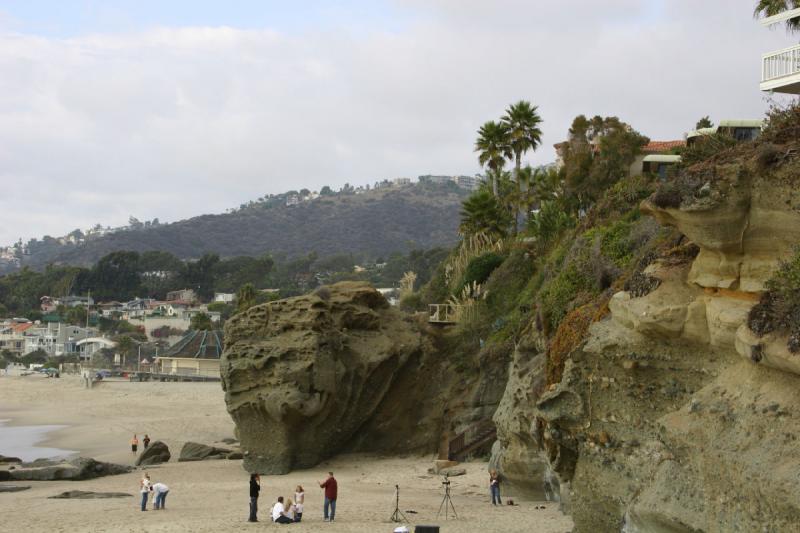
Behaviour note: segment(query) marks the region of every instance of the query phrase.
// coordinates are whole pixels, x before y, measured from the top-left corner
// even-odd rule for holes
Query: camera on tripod
[[[442,485],[449,485],[451,484],[448,474],[444,474],[443,477]]]

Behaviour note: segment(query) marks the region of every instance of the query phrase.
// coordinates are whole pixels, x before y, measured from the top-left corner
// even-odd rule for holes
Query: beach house
[[[760,87],[761,91],[770,91],[791,94],[800,94],[800,44],[762,55],[762,71]],[[761,19],[761,23],[766,26],[782,24],[791,20],[800,18],[800,7],[772,16]]]
[[[205,331],[189,330],[183,338],[156,359],[154,372],[165,374],[188,376],[195,376],[218,377],[220,370],[220,359],[223,349],[223,335],[221,330],[209,330]]]

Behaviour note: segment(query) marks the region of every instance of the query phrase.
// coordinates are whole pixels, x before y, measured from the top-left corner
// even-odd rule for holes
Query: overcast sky
[[[768,103],[758,88],[761,54],[797,43],[784,29],[767,30],[752,19],[753,0],[376,0],[324,2],[156,0],[94,1],[0,0],[0,245],[47,234],[58,237],[77,227],[126,224],[129,215],[166,222],[227,209],[263,195],[294,189],[371,183],[379,179],[434,173],[474,173],[479,171],[473,149],[475,132],[484,121],[499,117],[508,104],[523,98],[538,105],[543,119],[543,146],[528,159],[534,164],[553,161],[552,144],[562,139],[577,114],[617,115],[654,140],[678,139],[703,115],[719,118],[760,118]]]

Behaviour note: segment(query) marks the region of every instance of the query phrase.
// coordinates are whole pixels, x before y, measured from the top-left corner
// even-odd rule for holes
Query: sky
[[[753,0],[365,0],[361,1],[173,0],[68,1],[63,0],[0,1],[0,245],[102,225],[123,226],[131,216],[168,222],[206,213],[217,213],[270,193],[372,183],[380,179],[431,174],[473,174],[480,171],[473,148],[477,129],[486,121],[499,118],[508,105],[524,98],[540,107],[544,143],[525,161],[539,165],[554,160],[553,144],[563,139],[575,115],[616,115],[653,140],[679,139],[703,115],[718,119],[763,117],[770,99],[758,90],[761,54],[796,44],[797,38],[780,29],[765,29],[752,18]]]

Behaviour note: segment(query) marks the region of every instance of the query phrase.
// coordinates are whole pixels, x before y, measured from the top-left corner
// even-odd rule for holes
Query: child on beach
[[[302,518],[304,502],[304,496],[305,496],[303,487],[301,485],[297,485],[295,493],[295,507],[294,522],[301,522]]]

